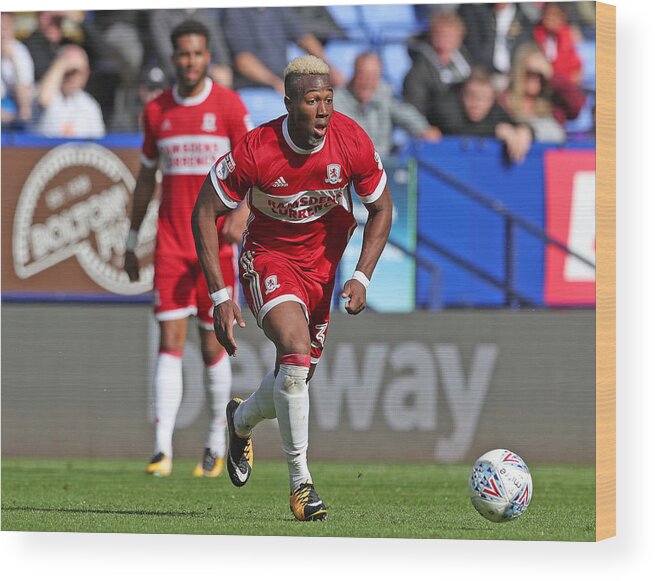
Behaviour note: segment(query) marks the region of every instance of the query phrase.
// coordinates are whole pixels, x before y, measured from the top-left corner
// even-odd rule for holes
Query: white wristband
[[[214,306],[218,306],[222,303],[230,300],[229,294],[226,288],[224,288],[209,294]]]
[[[126,251],[133,252],[137,246],[138,240],[138,231],[134,230],[135,229],[130,229],[128,235],[126,243]]]
[[[366,275],[360,271],[356,270],[353,274],[351,278],[351,279],[356,280],[359,282],[366,288],[370,285],[370,281]]]

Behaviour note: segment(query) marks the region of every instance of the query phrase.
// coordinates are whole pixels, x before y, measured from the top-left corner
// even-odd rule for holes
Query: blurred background
[[[151,379],[158,334],[150,309],[156,214],[155,202],[138,238],[144,266],[140,283],[130,283],[122,269],[132,189],[140,161],[142,108],[173,83],[169,31],[185,18],[200,19],[211,28],[212,80],[239,91],[255,126],[286,113],[278,83],[260,84],[247,64],[253,56],[279,79],[288,60],[307,51],[327,59],[334,73],[335,107],[357,120],[370,135],[383,158],[395,205],[392,235],[369,289],[369,310],[359,318],[345,316],[337,294],[327,349],[311,385],[313,458],[458,462],[473,459],[488,448],[509,447],[530,461],[594,463],[595,454],[595,2],[530,3],[379,5],[2,13],[2,454],[17,456],[148,456],[152,431]],[[185,393],[176,433],[176,455],[196,457],[208,422],[199,349],[192,342],[185,353]],[[250,316],[234,365],[234,393],[249,395],[272,362],[272,350]],[[273,425],[262,425],[257,453],[278,458],[281,444]],[[356,233],[340,267],[341,282],[350,277],[359,253],[362,232]],[[364,207],[356,207],[357,219],[365,221]]]

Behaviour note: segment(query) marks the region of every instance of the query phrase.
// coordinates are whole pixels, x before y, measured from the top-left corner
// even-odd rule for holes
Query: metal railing
[[[544,230],[522,217],[509,210],[502,202],[482,193],[461,181],[438,167],[417,158],[417,164],[438,179],[454,188],[454,189],[475,202],[502,217],[504,221],[504,276],[500,278],[481,269],[465,258],[447,249],[443,246],[419,234],[417,242],[438,253],[482,280],[504,291],[505,295],[505,306],[536,306],[533,301],[519,293],[515,287],[514,255],[515,251],[514,234],[517,227],[522,229],[539,239],[546,245],[551,245],[574,257],[595,270],[595,263],[576,252],[566,245],[548,235]]]
[[[387,242],[387,245],[395,248],[403,254],[413,259],[417,267],[425,269],[428,273],[430,277],[430,298],[427,306],[431,310],[440,310],[443,308],[441,287],[442,281],[441,270],[439,266],[417,254],[416,252],[395,241],[390,237]],[[338,308],[340,301],[341,288],[336,284],[333,292],[332,303],[333,307]],[[369,303],[367,303],[367,309],[372,312],[376,312],[376,309]],[[337,270],[336,279],[338,282],[341,278],[339,272],[341,267],[339,266]],[[358,226],[365,227],[365,222],[358,220],[357,222]]]
[[[390,238],[387,244],[397,249],[404,254],[414,259],[416,266],[427,270],[430,276],[430,292],[428,306],[429,310],[439,310],[443,308],[441,287],[442,283],[441,269],[434,263],[422,257],[415,251],[413,251],[396,242]]]

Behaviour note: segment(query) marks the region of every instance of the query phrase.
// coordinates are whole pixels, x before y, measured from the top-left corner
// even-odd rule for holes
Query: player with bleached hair
[[[237,208],[246,197],[251,211],[240,257],[240,275],[246,300],[260,327],[276,347],[275,368],[264,377],[258,389],[245,401],[234,397],[227,406],[228,440],[227,469],[234,485],[243,486],[250,479],[253,463],[252,429],[265,418],[277,418],[289,470],[291,510],[298,520],[321,520],[327,516],[327,508],[317,493],[307,464],[309,405],[308,384],[321,355],[328,330],[331,300],[337,267],[356,224],[353,214],[352,195],[357,195],[368,211],[361,253],[353,277],[345,283],[341,296],[347,301],[346,311],[355,316],[366,308],[366,289],[389,235],[392,215],[392,202],[381,160],[363,129],[347,116],[333,111],[333,92],[327,64],[314,56],[303,56],[292,61],[284,72],[286,114],[248,133],[235,147],[212,167],[199,193],[192,218],[196,248],[213,303],[215,335],[231,356],[238,352],[232,323],[245,327],[240,309],[229,296],[218,260],[215,220]]]

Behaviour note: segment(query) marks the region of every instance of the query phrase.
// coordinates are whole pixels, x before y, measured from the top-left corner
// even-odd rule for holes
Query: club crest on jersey
[[[340,164],[328,164],[327,169],[327,177],[324,182],[335,185],[341,181],[341,168]]]
[[[265,295],[267,295],[281,287],[279,283],[276,275],[271,275],[265,279],[264,283],[265,289],[266,287]]]
[[[162,131],[169,131],[172,129],[172,125],[170,120],[167,117],[163,122],[160,129]]]
[[[216,124],[216,115],[213,113],[205,113],[203,117],[202,125],[201,130],[207,132],[215,132],[217,127]]]
[[[225,181],[228,177],[231,172],[235,169],[236,165],[234,161],[231,153],[228,153],[225,158],[217,162],[216,169],[216,174],[220,180]]]

